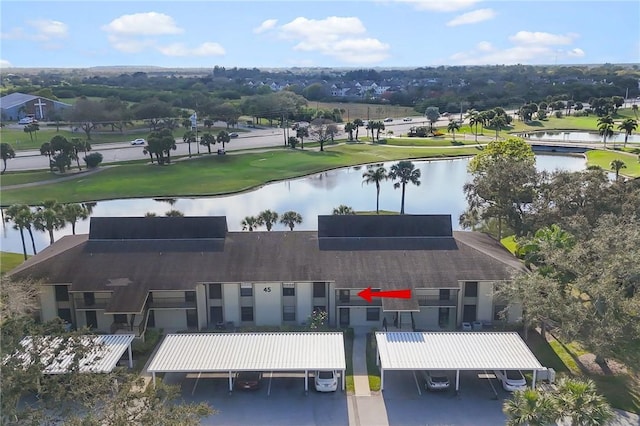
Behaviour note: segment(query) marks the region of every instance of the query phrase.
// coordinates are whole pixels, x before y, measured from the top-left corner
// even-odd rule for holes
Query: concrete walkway
[[[352,354],[355,394],[348,397],[349,426],[389,426],[386,408],[381,392],[372,393],[369,387],[368,374],[366,360],[366,334],[371,330],[367,328],[354,328],[353,354]]]

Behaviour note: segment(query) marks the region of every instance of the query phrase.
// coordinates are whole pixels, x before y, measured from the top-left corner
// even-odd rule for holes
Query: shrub
[[[88,168],[95,168],[102,162],[103,158],[102,154],[98,152],[94,152],[84,157],[84,160]]]
[[[554,113],[556,118],[561,118],[563,117],[563,113],[560,111],[555,111],[555,113]]]

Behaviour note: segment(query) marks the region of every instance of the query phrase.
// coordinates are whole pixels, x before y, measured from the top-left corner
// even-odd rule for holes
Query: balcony
[[[347,298],[343,297],[336,297],[336,306],[367,306],[371,307],[382,306],[382,302],[381,298],[373,298],[371,304],[359,296],[355,295],[356,296],[351,296]]]
[[[109,302],[109,299],[97,299],[92,303],[88,304],[83,298],[79,298],[77,297],[73,299],[75,308],[77,310],[85,311],[88,310],[105,310]]]
[[[438,295],[422,295],[416,296],[418,301],[419,306],[432,306],[453,307],[457,307],[457,295],[453,294],[446,298],[442,298]]]
[[[148,308],[155,309],[196,309],[196,301],[187,301],[183,298],[177,297],[175,298],[154,298],[152,301],[148,302]]]

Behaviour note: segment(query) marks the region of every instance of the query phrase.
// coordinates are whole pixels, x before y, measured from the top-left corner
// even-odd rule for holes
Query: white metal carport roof
[[[519,335],[515,332],[376,332],[377,349],[382,379],[384,370],[457,370],[519,370],[543,370],[543,367]]]
[[[72,343],[70,338],[65,338],[50,336],[39,337],[35,342],[32,336],[27,336],[19,343],[25,348],[24,352],[16,354],[27,365],[30,361],[30,353],[33,349],[32,345],[37,345],[35,349],[40,353],[41,361],[45,366],[43,370],[44,374],[64,374],[70,372],[76,353],[71,351],[75,348],[87,348],[87,352],[78,363],[78,371],[82,373],[108,373],[113,370],[124,353],[128,350],[129,358],[129,367],[132,368],[132,361],[131,344],[134,338],[134,334],[119,334],[115,335],[89,335],[79,336],[77,343]]]
[[[167,335],[147,368],[155,378],[155,373],[166,372],[202,373],[207,372],[228,372],[231,382],[231,372],[244,371],[292,371],[337,370],[342,371],[343,383],[346,366],[343,334],[332,332],[297,332],[283,333],[218,333],[172,334]]]

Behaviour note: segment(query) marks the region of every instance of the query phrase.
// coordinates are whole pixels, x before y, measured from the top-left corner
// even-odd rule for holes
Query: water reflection
[[[519,135],[526,138],[543,141],[581,142],[596,143],[601,143],[603,138],[600,134],[589,132],[577,132],[573,131],[561,132],[553,132],[541,131],[539,132],[531,132]],[[617,133],[610,137],[607,138],[607,143],[624,143],[625,135],[624,133]],[[628,138],[628,143],[640,143],[640,135],[630,135]]]
[[[317,215],[331,214],[333,209],[342,204],[349,206],[356,210],[376,210],[376,184],[362,185],[362,174],[366,171],[366,167],[349,167],[315,174],[307,177],[269,184],[254,191],[228,196],[188,198],[136,199],[117,200],[97,202],[93,208],[92,216],[143,216],[147,213],[154,213],[158,216],[164,216],[169,209],[178,210],[188,216],[225,215],[227,219],[229,230],[241,231],[240,223],[244,217],[257,214],[267,208],[280,213],[290,210],[300,212],[304,222],[295,229],[312,230],[317,228]],[[420,186],[408,185],[406,189],[405,211],[409,214],[450,214],[455,218],[454,227],[458,230],[457,217],[467,208],[462,186],[469,178],[466,169],[469,159],[442,160],[414,162],[422,174]],[[541,170],[582,170],[586,165],[584,158],[557,155],[537,155],[537,167]],[[393,181],[381,182],[380,209],[400,211],[401,189],[393,189]],[[19,232],[8,226],[3,230],[2,251],[22,252]],[[35,232],[36,246],[39,251],[48,246],[48,238],[45,233]],[[89,220],[78,222],[76,233],[88,233]],[[56,240],[71,233],[71,227],[54,232]],[[273,230],[286,230],[283,225],[277,224]],[[388,170],[394,162],[383,164]]]

